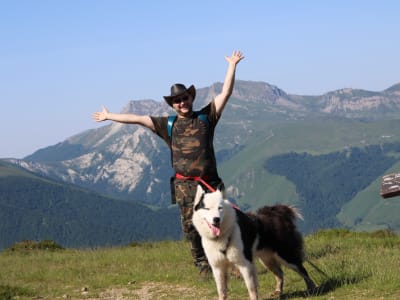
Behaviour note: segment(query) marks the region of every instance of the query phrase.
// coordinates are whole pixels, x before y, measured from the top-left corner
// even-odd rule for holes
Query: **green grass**
[[[20,251],[3,251],[0,255],[0,299],[34,299],[40,297],[47,299],[203,299],[215,299],[217,294],[213,280],[200,281],[190,257],[188,244],[183,241],[168,241],[153,243],[137,243],[124,247],[93,249],[67,249]],[[305,266],[319,287],[313,296],[304,293],[305,285],[301,278],[291,270],[285,269],[285,285],[282,299],[400,299],[400,282],[397,277],[400,266],[400,238],[390,232],[382,231],[372,233],[352,232],[344,230],[329,230],[306,236],[305,241],[308,261],[317,266],[318,270],[306,261]],[[260,299],[267,299],[274,286],[274,278],[270,272],[262,272],[261,266],[256,264],[260,271],[259,277],[260,285]],[[247,299],[247,292],[242,280],[231,278],[229,282],[229,291],[230,299]]]

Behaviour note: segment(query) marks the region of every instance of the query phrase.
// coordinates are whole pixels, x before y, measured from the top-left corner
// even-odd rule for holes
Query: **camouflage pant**
[[[173,179],[172,186],[173,203],[177,203],[179,206],[181,214],[181,220],[182,230],[185,237],[190,243],[190,248],[195,265],[200,269],[208,265],[207,257],[204,252],[203,246],[201,244],[201,238],[192,222],[194,199],[196,195],[198,181],[187,180]],[[216,182],[208,182],[210,185],[223,191],[224,189],[224,184],[220,180]]]
[[[198,182],[190,180],[184,180],[174,179],[174,186],[175,202],[179,205],[180,211],[182,230],[186,239],[190,242],[191,249],[191,253],[194,260],[194,264],[201,269],[204,265],[209,265],[201,243],[201,238],[194,226],[192,222],[193,208],[194,204],[194,200],[196,193]],[[223,187],[222,183],[218,184]]]

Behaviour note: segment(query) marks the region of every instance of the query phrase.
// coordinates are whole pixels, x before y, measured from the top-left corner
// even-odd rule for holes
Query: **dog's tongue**
[[[220,228],[217,227],[211,224],[210,223],[210,228],[213,234],[213,235],[218,237],[220,234]]]

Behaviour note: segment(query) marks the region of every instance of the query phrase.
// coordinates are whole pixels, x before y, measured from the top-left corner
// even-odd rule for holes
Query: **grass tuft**
[[[16,297],[24,296],[31,297],[35,294],[34,293],[28,289],[24,288],[7,285],[0,285],[0,299],[3,300],[9,300],[16,299]]]

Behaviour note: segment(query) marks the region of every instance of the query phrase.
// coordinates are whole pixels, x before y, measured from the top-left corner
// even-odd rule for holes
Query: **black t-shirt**
[[[214,102],[212,102],[188,118],[181,118],[177,117],[173,125],[171,139],[168,135],[167,129],[168,117],[159,117],[151,116],[155,129],[155,133],[161,137],[168,145],[172,152],[172,165],[176,173],[186,176],[200,176],[211,181],[218,180],[217,165],[214,151],[213,140],[215,128],[221,116],[217,115]],[[197,116],[200,114],[207,116],[208,124],[206,124]]]

